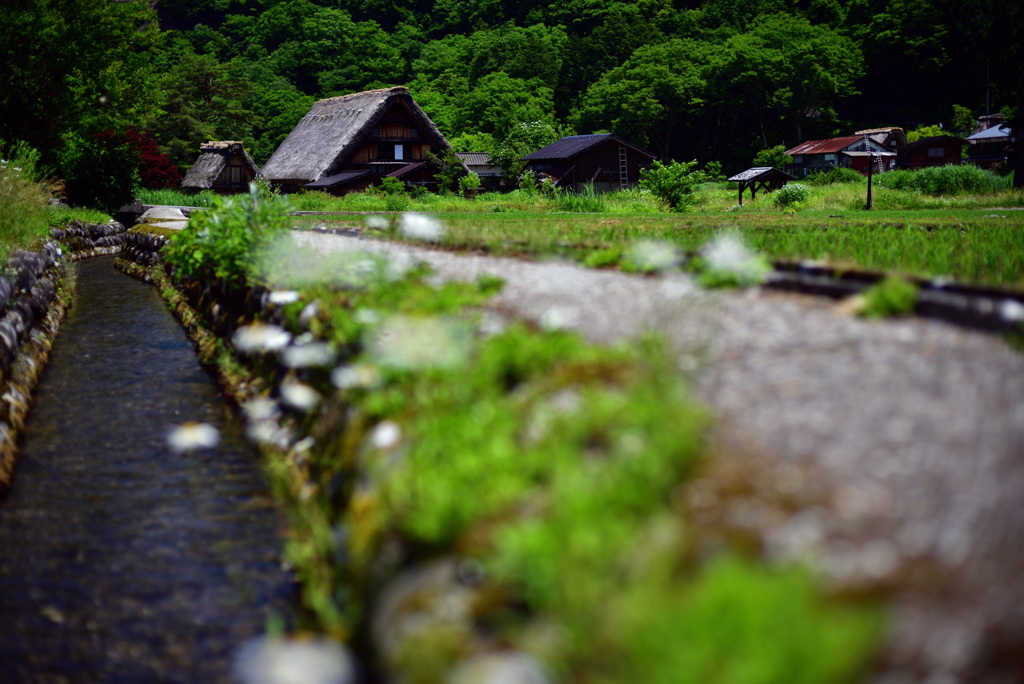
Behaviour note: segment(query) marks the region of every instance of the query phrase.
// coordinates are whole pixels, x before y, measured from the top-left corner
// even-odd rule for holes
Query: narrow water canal
[[[116,272],[109,257],[80,262],[77,292],[39,387],[10,496],[0,504],[0,682],[226,682],[232,649],[263,630],[269,614],[287,615],[292,590],[279,564],[280,518],[272,506],[257,459],[201,367],[188,341],[155,289]],[[172,425],[187,421],[209,422],[219,428],[223,439],[216,450],[182,455],[171,452],[165,438]]]

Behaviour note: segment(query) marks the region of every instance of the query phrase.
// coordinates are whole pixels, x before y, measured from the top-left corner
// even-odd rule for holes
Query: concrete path
[[[696,395],[716,413],[711,466],[679,497],[710,538],[740,533],[760,541],[769,556],[810,560],[839,591],[886,594],[894,606],[883,671],[886,682],[969,681],[982,674],[986,681],[1017,681],[1020,665],[1011,657],[1024,646],[1024,459],[1024,358],[996,337],[925,320],[867,321],[840,314],[829,300],[761,291],[709,292],[698,289],[683,275],[643,277],[570,265],[456,254],[404,245],[298,231],[293,238],[326,260],[334,253],[361,250],[429,263],[440,279],[471,280],[487,273],[507,282],[489,306],[503,316],[576,329],[592,342],[611,343],[652,329],[666,335],[677,355],[681,372],[691,375]]]

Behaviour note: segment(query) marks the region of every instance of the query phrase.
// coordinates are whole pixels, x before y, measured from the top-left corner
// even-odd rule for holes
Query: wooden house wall
[[[609,140],[601,144],[583,152],[568,161],[575,165],[574,173],[576,188],[578,189],[593,178],[595,190],[602,192],[617,190],[620,186],[619,157],[619,143],[614,140]],[[627,182],[630,187],[635,186],[639,181],[641,169],[648,165],[651,159],[626,146],[627,170]],[[594,176],[600,172],[599,177]]]
[[[214,182],[213,187],[214,191],[227,193],[236,192],[240,192],[248,189],[248,185],[254,180],[254,175],[251,170],[244,157],[241,153],[235,153],[228,162]],[[233,167],[240,168],[240,182],[232,182],[231,171]]]
[[[899,156],[898,164],[901,168],[916,169],[931,166],[941,166],[949,164],[958,165],[962,163],[962,152],[961,145],[954,141],[940,141],[933,144],[920,146],[907,150],[898,151]],[[930,156],[930,149],[942,148],[942,156]]]

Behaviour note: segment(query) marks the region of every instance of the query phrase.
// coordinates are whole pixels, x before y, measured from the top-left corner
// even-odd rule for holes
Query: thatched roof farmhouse
[[[247,191],[249,183],[260,175],[260,169],[244,149],[241,141],[211,141],[201,145],[201,155],[189,170],[182,182],[182,189],[196,192],[209,189],[219,193],[231,193]]]
[[[263,167],[263,175],[288,193],[302,188],[322,190],[337,194],[362,190],[388,176],[400,178],[412,184],[435,188],[434,170],[427,160],[427,153],[439,154],[451,146],[423,110],[416,104],[406,87],[393,87],[326,99],[316,102]]]

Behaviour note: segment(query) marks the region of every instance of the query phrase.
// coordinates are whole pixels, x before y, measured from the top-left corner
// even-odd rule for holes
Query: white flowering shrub
[[[784,186],[770,195],[773,203],[779,208],[786,208],[805,203],[808,199],[809,193],[807,186],[795,183],[791,183]]]

